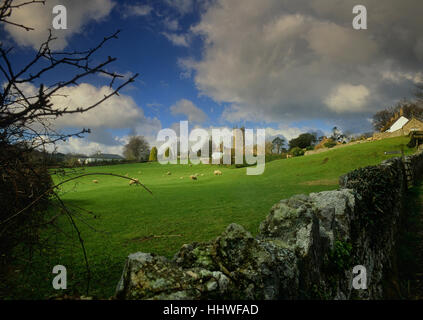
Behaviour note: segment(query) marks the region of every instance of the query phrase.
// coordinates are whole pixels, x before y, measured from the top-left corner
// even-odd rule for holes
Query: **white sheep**
[[[215,170],[214,173],[214,175],[222,175],[222,172],[219,170]]]

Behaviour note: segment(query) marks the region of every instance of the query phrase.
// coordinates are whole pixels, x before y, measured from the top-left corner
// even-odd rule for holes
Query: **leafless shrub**
[[[89,277],[88,261],[81,236],[72,215],[72,211],[64,204],[58,193],[58,185],[53,186],[46,164],[41,161],[34,161],[32,155],[37,152],[55,149],[55,144],[59,141],[64,141],[70,137],[79,137],[90,132],[89,128],[84,128],[77,132],[65,133],[58,131],[54,126],[55,120],[68,114],[80,114],[95,108],[114,95],[119,95],[120,90],[134,81],[138,73],[127,79],[122,75],[107,70],[116,58],[108,56],[104,58],[100,56],[102,49],[110,41],[117,39],[120,31],[106,37],[90,49],[77,51],[55,51],[51,49],[55,39],[50,32],[48,37],[31,58],[23,65],[14,63],[14,57],[19,53],[17,48],[9,47],[0,40],[0,77],[5,80],[0,86],[0,200],[2,207],[0,214],[0,239],[1,265],[5,265],[9,254],[16,245],[25,241],[32,244],[37,242],[39,229],[47,224],[54,223],[56,217],[48,216],[45,209],[51,198],[62,208],[60,212],[68,216],[70,222],[77,232],[86,262]],[[69,86],[76,85],[91,75],[105,75],[110,77],[110,92],[92,104],[73,109],[65,105],[57,105],[50,102],[54,96],[63,96],[63,89]],[[7,24],[32,32],[32,28],[13,21],[12,11],[17,8],[46,2],[33,0],[24,2],[17,2],[13,0],[2,0],[0,4],[0,28]],[[23,89],[27,84],[37,88],[36,94],[29,94]],[[61,80],[47,81],[51,73],[62,76]],[[72,181],[84,175],[76,175],[64,181]],[[56,169],[56,173],[67,175],[65,170]],[[59,72],[66,68],[67,72]]]

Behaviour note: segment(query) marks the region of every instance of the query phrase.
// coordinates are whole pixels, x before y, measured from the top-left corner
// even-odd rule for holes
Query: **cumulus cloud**
[[[170,107],[170,110],[173,115],[181,114],[186,116],[189,121],[200,123],[204,122],[207,118],[207,115],[191,101],[186,99],[181,99],[175,104]]]
[[[114,140],[116,138],[107,130],[112,129],[129,129],[132,135],[144,135],[149,143],[154,143],[157,133],[161,128],[161,123],[159,119],[146,117],[143,111],[130,96],[120,93],[118,97],[117,95],[112,96],[95,108],[83,113],[69,114],[59,118],[55,121],[55,125],[61,128],[78,128],[83,127],[92,129],[93,133],[86,137],[92,141],[111,145],[116,144]],[[84,83],[77,86],[67,87],[62,90],[59,95],[51,100],[56,107],[67,107],[69,111],[79,107],[90,106],[112,92],[109,86],[97,87],[90,84]]]
[[[110,130],[117,129],[128,131],[130,135],[144,135],[150,144],[154,144],[157,133],[161,128],[161,123],[159,119],[146,117],[143,111],[130,96],[120,93],[118,97],[117,95],[112,96],[96,107],[84,113],[66,114],[54,120],[52,124],[55,130],[72,130],[86,128],[91,129],[91,134],[87,134],[83,139],[74,138],[68,142],[71,144],[68,148],[65,143],[58,144],[60,152],[64,152],[72,149],[72,152],[83,152],[81,151],[76,151],[79,146],[84,150],[97,147],[101,150],[121,150],[124,142],[128,136],[118,137]],[[51,102],[55,108],[71,110],[89,107],[111,93],[112,89],[107,86],[97,87],[87,83],[80,83],[82,84],[62,88],[57,94],[51,98]],[[36,96],[37,92],[37,88],[31,84],[22,84],[20,88],[26,96]]]
[[[354,112],[361,111],[366,104],[368,98],[371,92],[364,86],[360,85],[355,86],[350,84],[342,84],[335,88],[325,101],[328,107],[336,112]]]
[[[64,49],[67,45],[68,41],[71,36],[82,32],[84,25],[92,21],[99,22],[105,19],[111,12],[115,4],[112,0],[92,0],[88,1],[82,0],[49,0],[44,4],[36,3],[23,6],[19,8],[13,9],[11,17],[7,20],[33,28],[35,30],[27,31],[22,28],[7,24],[4,27],[6,31],[14,40],[18,44],[24,46],[30,46],[36,49],[48,39],[48,30],[51,29],[53,36],[57,38],[52,44],[52,48],[59,50]],[[52,28],[52,24],[53,16],[52,11],[53,7],[60,4],[65,6],[67,10],[67,30],[56,30]],[[13,4],[18,4],[28,2],[24,0],[18,0]]]
[[[153,146],[157,144],[157,136],[158,132],[162,129],[161,121],[157,118],[155,117],[153,118],[147,118],[137,126],[135,127],[134,131],[131,132],[132,135],[141,135],[145,137],[150,146]]]
[[[416,0],[388,0],[381,2],[366,0],[360,2],[367,7],[369,13],[368,30],[357,31],[352,29],[352,9],[357,3],[352,0],[338,0],[336,7],[331,0],[299,1],[277,0],[218,0],[210,4],[202,15],[199,23],[191,28],[191,32],[204,40],[203,56],[199,59],[185,58],[180,61],[185,76],[192,74],[196,86],[201,93],[227,105],[222,115],[223,120],[235,121],[259,119],[270,122],[288,122],[313,119],[341,119],[345,122],[368,118],[376,109],[391,103],[410,93],[410,79],[417,79],[423,56],[421,32],[423,21],[419,12],[423,12],[423,2]],[[395,85],[388,79],[381,77],[382,73],[407,74],[407,79],[401,77]]]
[[[129,96],[122,94],[112,96],[95,108],[83,113],[68,114],[61,117],[56,120],[56,125],[60,127],[94,127],[121,128],[134,127],[144,117],[142,109],[138,107],[133,99]],[[112,92],[111,88],[107,86],[97,87],[87,83],[82,83],[78,85],[66,87],[60,90],[59,94],[53,97],[51,101],[56,107],[64,108],[65,106],[69,110],[75,110],[79,108],[87,107],[92,105]]]
[[[58,152],[65,153],[80,153],[88,155],[92,154],[95,152],[99,151],[103,153],[117,154],[122,155],[123,149],[123,143],[116,138],[116,144],[111,145],[90,141],[89,140],[75,137],[71,137],[65,142],[58,142],[56,146]]]

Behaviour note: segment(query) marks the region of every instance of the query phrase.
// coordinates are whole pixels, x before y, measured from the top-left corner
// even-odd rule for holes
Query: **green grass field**
[[[377,164],[386,159],[398,155],[384,155],[384,151],[400,150],[403,145],[406,155],[415,151],[406,147],[409,138],[401,137],[354,145],[315,155],[267,162],[264,174],[259,176],[246,176],[246,169],[220,166],[223,176],[214,176],[213,172],[218,166],[204,165],[191,166],[185,165],[161,165],[157,163],[129,164],[86,168],[84,172],[108,172],[137,178],[153,192],[153,196],[138,186],[129,186],[127,180],[110,176],[88,176],[62,186],[61,194],[66,204],[73,209],[80,208],[91,211],[96,215],[82,213],[75,216],[85,244],[92,273],[90,295],[100,298],[107,298],[111,296],[119,279],[126,256],[130,253],[138,251],[151,252],[170,257],[185,243],[211,240],[222,232],[228,224],[235,222],[242,225],[255,235],[260,223],[268,213],[273,204],[295,194],[337,189],[339,176],[359,167]],[[44,298],[58,293],[51,286],[53,265],[62,264],[68,268],[68,287],[70,293],[78,292],[84,295],[84,284],[86,277],[84,261],[76,235],[64,216],[60,223],[63,233],[52,229],[46,234],[56,246],[36,256],[30,272],[26,270],[18,270],[20,285],[16,286],[17,294],[39,298]],[[199,173],[198,181],[189,180],[189,175]],[[60,177],[54,177],[56,182],[60,182]],[[98,184],[92,183],[93,179],[99,180]]]

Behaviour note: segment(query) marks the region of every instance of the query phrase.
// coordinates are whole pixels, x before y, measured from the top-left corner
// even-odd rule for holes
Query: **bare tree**
[[[285,140],[279,137],[277,137],[273,139],[272,143],[277,150],[277,154],[280,154],[280,151],[282,147],[285,143]]]
[[[392,116],[393,118],[394,113],[393,111],[389,109],[385,109],[385,110],[378,111],[377,113],[373,115],[373,119],[372,122],[373,126],[376,131],[384,131],[386,128],[391,122]]]

